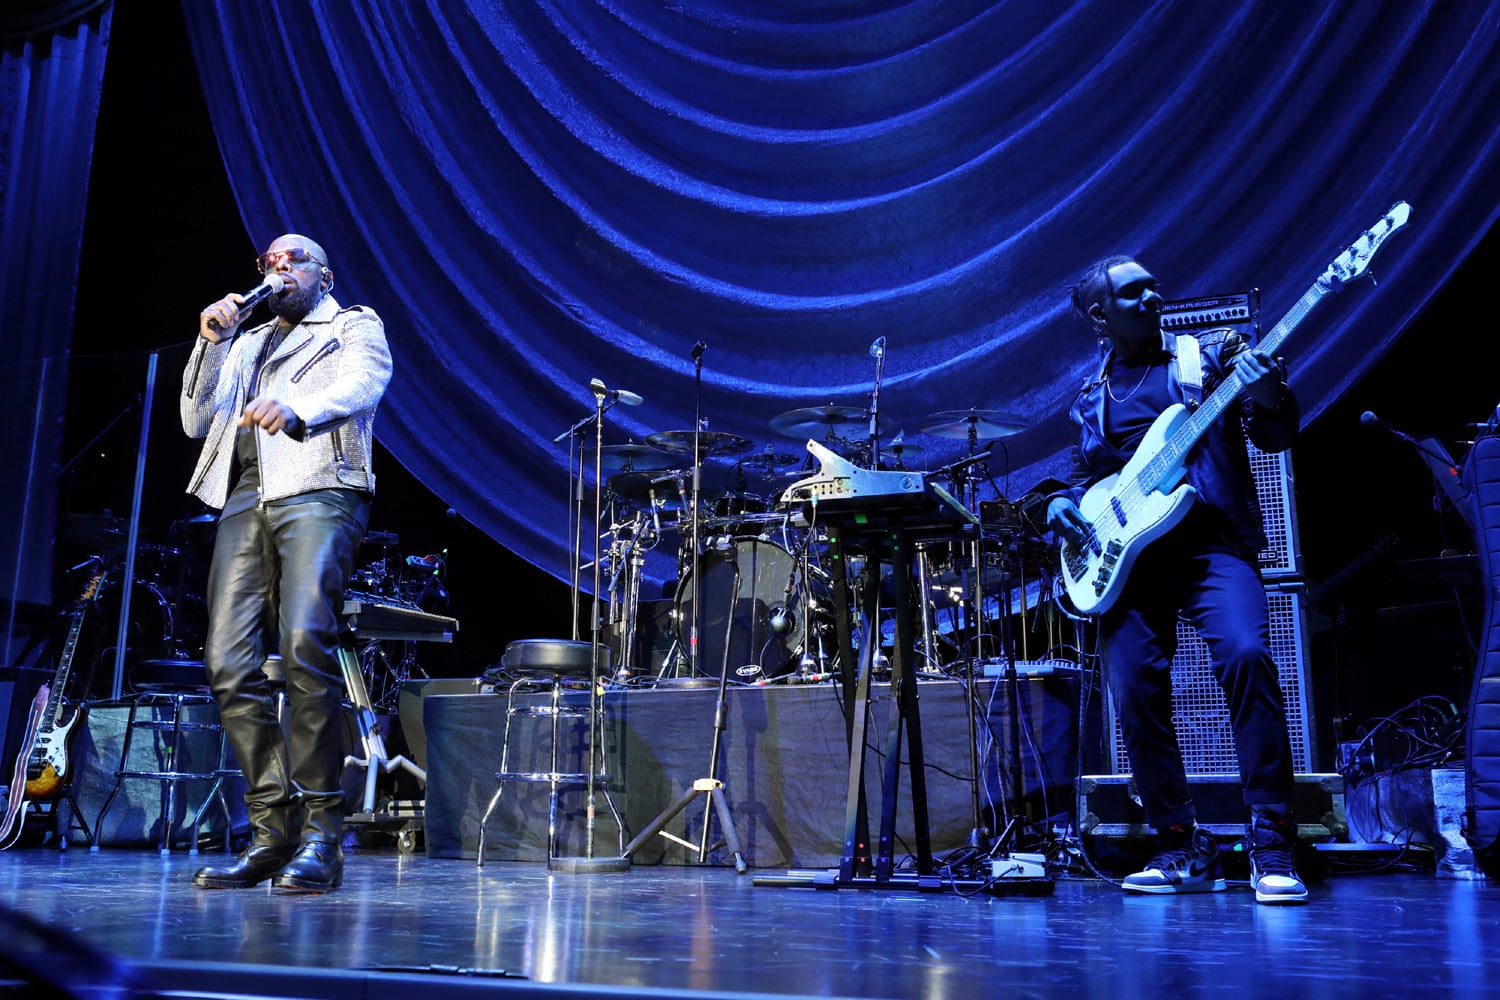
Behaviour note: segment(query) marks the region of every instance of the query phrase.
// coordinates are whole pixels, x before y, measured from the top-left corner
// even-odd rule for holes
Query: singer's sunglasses
[[[315,256],[306,249],[297,247],[272,251],[268,251],[256,258],[256,266],[259,273],[264,274],[275,270],[284,261],[295,267],[301,267],[313,263],[326,267],[326,263]]]

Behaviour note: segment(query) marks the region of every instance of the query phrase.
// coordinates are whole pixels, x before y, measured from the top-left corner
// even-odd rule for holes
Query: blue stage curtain
[[[53,526],[56,514],[56,469],[67,389],[65,356],[71,336],[90,167],[113,5],[75,2],[17,4],[0,17],[0,319],[0,463],[7,485],[0,493],[0,642],[0,667],[14,664],[24,643],[20,633],[42,631],[50,624]]]
[[[1017,413],[1029,426],[997,448],[993,488],[1013,497],[1061,466],[1072,437],[1066,406],[1098,359],[1093,337],[1065,308],[1068,285],[1096,257],[1135,252],[1162,277],[1168,297],[1261,289],[1267,326],[1294,304],[1336,254],[1401,198],[1415,206],[1411,225],[1374,261],[1379,287],[1364,282],[1321,305],[1285,350],[1310,420],[1355,381],[1397,337],[1494,221],[1500,201],[1500,7],[1477,0],[1373,3],[895,0],[408,2],[404,0],[185,0],[183,7],[221,151],[246,227],[259,247],[286,229],[312,234],[332,253],[342,300],[373,305],[386,319],[398,369],[378,429],[382,441],[420,480],[507,547],[561,577],[568,576],[568,449],[552,439],[592,409],[591,377],[645,395],[645,405],[606,414],[608,443],[691,428],[697,404],[710,427],[801,458],[804,446],[769,429],[776,413],[826,403],[865,407],[875,374],[870,344],[887,337],[882,433],[924,448],[917,463],[930,469],[961,455],[965,443],[915,433],[931,413],[973,407]],[[707,477],[711,491],[740,485],[730,464],[716,460]],[[699,400],[691,349],[705,343]],[[747,476],[745,489],[770,493],[781,485]]]

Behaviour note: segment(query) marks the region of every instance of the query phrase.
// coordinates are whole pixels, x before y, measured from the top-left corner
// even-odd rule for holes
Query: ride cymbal
[[[784,412],[771,419],[770,426],[776,432],[792,438],[820,438],[829,436],[842,437],[852,434],[863,434],[868,428],[868,413],[861,408],[829,404],[824,406],[807,407]]]
[[[944,411],[929,416],[920,426],[920,432],[931,436],[967,439],[972,431],[976,440],[988,440],[1010,436],[1026,429],[1029,425],[1027,421],[1015,414],[1000,411],[972,409],[968,410]]]

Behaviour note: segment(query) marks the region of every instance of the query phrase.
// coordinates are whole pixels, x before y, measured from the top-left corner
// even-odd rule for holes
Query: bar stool
[[[179,660],[152,660],[139,662],[131,673],[131,686],[136,692],[130,701],[119,766],[115,773],[115,783],[94,823],[95,841],[90,851],[97,851],[101,824],[128,779],[145,779],[160,782],[162,795],[158,849],[163,856],[171,853],[172,825],[177,806],[178,786],[188,782],[208,782],[210,786],[187,828],[191,841],[188,854],[198,854],[197,829],[210,805],[218,804],[225,818],[227,851],[234,822],[223,789],[226,779],[241,772],[227,766],[227,747],[216,709],[211,722],[187,721],[189,710],[202,706],[214,708],[214,699],[206,688],[203,661]],[[137,731],[152,733],[159,766],[155,769],[138,769],[131,766],[131,752]],[[194,755],[188,741],[205,737],[213,741],[216,766],[210,769],[184,770],[184,761]]]
[[[547,854],[549,865],[557,859],[557,806],[560,787],[592,784],[602,792],[619,832],[620,850],[623,854],[625,835],[623,820],[609,792],[603,752],[596,752],[593,711],[595,675],[590,668],[591,642],[556,640],[520,640],[508,644],[501,662],[505,671],[520,676],[508,687],[500,768],[496,773],[497,787],[479,824],[477,865],[483,867],[487,824],[499,805],[507,782],[547,783],[549,789]],[[516,717],[549,719],[549,770],[544,772],[510,770],[511,728]],[[559,726],[563,719],[581,721],[589,728],[586,742],[589,756],[598,760],[598,770],[593,769],[593,758],[582,772],[559,772]],[[562,705],[564,690],[581,686],[589,692],[589,707]],[[517,694],[551,693],[546,705],[516,704]],[[592,802],[589,815],[592,826]]]

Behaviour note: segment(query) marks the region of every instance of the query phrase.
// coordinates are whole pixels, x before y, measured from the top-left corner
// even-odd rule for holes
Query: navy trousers
[[[1288,808],[1292,800],[1294,777],[1291,748],[1276,667],[1270,654],[1268,608],[1257,567],[1218,539],[1193,512],[1177,528],[1142,551],[1118,601],[1102,616],[1100,624],[1105,667],[1135,781],[1149,822],[1157,829],[1194,820],[1195,814],[1172,716],[1171,659],[1177,649],[1176,628],[1179,614],[1193,624],[1208,646],[1214,673],[1226,696],[1246,805]]]

